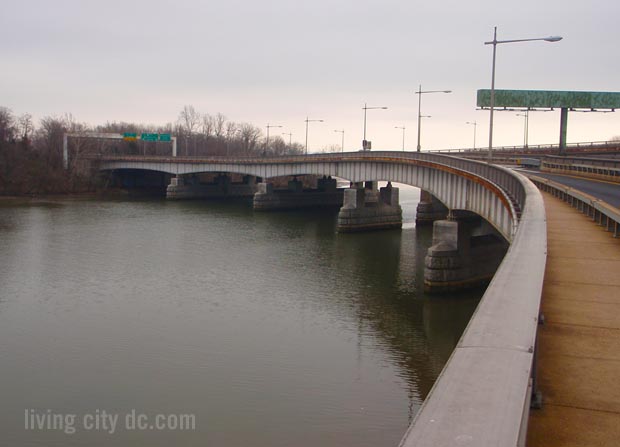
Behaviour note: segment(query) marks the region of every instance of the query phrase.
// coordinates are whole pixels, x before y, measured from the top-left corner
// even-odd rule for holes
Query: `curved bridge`
[[[177,175],[211,172],[236,173],[265,178],[308,174],[338,177],[354,182],[371,181],[389,181],[411,185],[429,191],[452,210],[465,210],[473,212],[485,218],[509,241],[513,240],[519,217],[523,192],[519,187],[519,183],[510,172],[498,167],[441,155],[391,152],[373,152],[269,158],[242,158],[236,159],[218,158],[204,159],[149,157],[105,157],[101,159],[100,170],[137,169],[157,171]]]
[[[401,446],[442,446],[465,445],[471,446],[524,445],[532,391],[535,387],[535,350],[540,301],[546,258],[546,229],[544,205],[538,189],[523,175],[498,166],[444,155],[421,153],[383,152],[363,153],[359,152],[274,158],[204,159],[148,157],[100,157],[100,170],[145,169],[179,175],[204,172],[241,173],[266,178],[279,176],[311,174],[341,177],[354,182],[377,180],[398,182],[422,188],[432,193],[450,209],[460,209],[475,212],[491,223],[511,244],[509,249],[456,348],[401,443]]]

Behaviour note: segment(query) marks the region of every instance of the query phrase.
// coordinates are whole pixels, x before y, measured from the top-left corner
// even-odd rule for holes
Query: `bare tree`
[[[179,115],[179,122],[186,133],[185,146],[186,151],[186,155],[188,155],[188,142],[199,125],[201,120],[200,113],[196,111],[192,105],[185,105],[183,109]],[[195,152],[195,142],[194,140],[194,154]]]
[[[256,147],[262,132],[260,128],[248,123],[243,123],[239,125],[240,138],[241,137],[243,147],[243,151],[247,154],[254,151]]]
[[[207,138],[211,137],[214,133],[214,120],[212,116],[208,114],[204,114],[203,116],[202,114],[201,125],[201,130],[203,135]]]
[[[225,116],[223,114],[219,113],[213,118],[214,124],[214,133],[216,137],[216,138],[220,139],[223,135],[224,134],[225,124],[227,120]]]
[[[0,107],[0,143],[12,140],[15,136],[15,124],[13,115],[11,110],[5,107]]]
[[[42,146],[40,151],[45,154],[48,165],[59,169],[62,165],[63,137],[66,130],[66,123],[62,118],[52,117],[44,117],[40,122],[40,127],[38,132]]]
[[[21,115],[18,119],[18,126],[23,144],[27,146],[30,144],[30,137],[34,130],[34,126],[31,114],[27,113]]]

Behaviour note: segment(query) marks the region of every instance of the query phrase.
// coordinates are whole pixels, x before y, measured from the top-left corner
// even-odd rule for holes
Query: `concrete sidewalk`
[[[539,388],[543,395],[543,409],[530,411],[528,446],[620,446],[620,241],[573,208],[548,194],[543,193],[547,216],[548,254],[542,300],[542,311],[546,319],[545,324],[539,328]]]

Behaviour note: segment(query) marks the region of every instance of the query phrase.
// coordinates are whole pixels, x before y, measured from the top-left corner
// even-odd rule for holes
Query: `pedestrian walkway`
[[[545,324],[539,328],[538,387],[543,394],[543,409],[530,411],[527,447],[580,446],[620,446],[620,239],[615,239],[590,219],[560,200],[543,192],[547,218],[548,253],[542,300],[542,311],[545,317]]]

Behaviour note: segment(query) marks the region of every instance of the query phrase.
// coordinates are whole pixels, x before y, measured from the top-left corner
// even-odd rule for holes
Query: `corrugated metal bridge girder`
[[[142,169],[158,171],[179,175],[207,172],[226,172],[250,175],[266,179],[274,177],[309,174],[323,176],[336,176],[355,182],[372,181],[389,181],[411,185],[429,191],[450,209],[461,209],[471,211],[480,215],[489,221],[509,242],[512,237],[512,224],[513,218],[510,214],[511,210],[506,207],[506,198],[488,185],[476,179],[476,175],[456,170],[467,166],[465,161],[459,162],[456,169],[447,169],[440,165],[429,165],[409,163],[405,159],[388,161],[364,160],[319,161],[294,163],[290,162],[256,162],[224,163],[186,162],[180,161],[173,163],[166,161],[159,162],[151,160],[145,161],[130,160],[104,161],[99,169]],[[497,178],[502,172],[491,171],[489,177]],[[475,200],[468,200],[471,195]],[[517,189],[515,196],[520,195]]]

